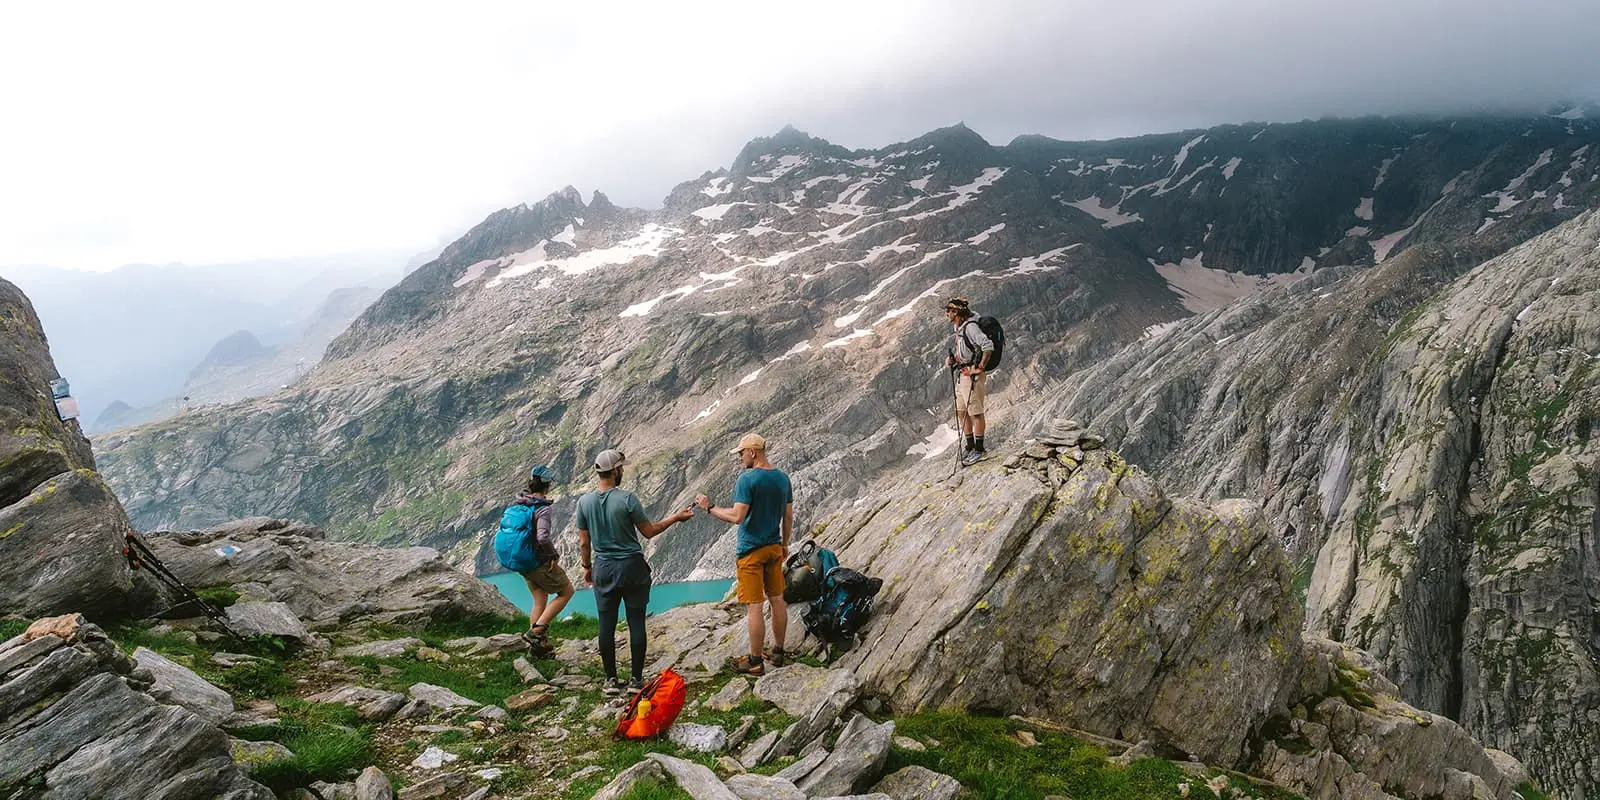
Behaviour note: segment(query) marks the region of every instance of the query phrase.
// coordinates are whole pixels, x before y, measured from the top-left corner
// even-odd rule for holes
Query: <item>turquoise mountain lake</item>
[[[653,614],[684,604],[722,600],[735,581],[731,579],[659,584],[652,586],[649,610]],[[482,577],[520,609],[527,613],[532,604],[532,597],[522,577],[515,573],[500,573]],[[571,612],[591,617],[598,616],[592,589],[584,588],[577,591],[562,613],[563,618]],[[581,572],[568,572],[573,578],[581,578]]]

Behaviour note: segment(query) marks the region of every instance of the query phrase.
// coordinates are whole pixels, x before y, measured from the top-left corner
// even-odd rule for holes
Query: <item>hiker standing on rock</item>
[[[517,497],[517,504],[530,505],[537,509],[533,515],[535,548],[539,563],[537,568],[521,574],[528,586],[533,602],[530,612],[530,629],[524,636],[534,654],[549,654],[548,626],[560,613],[574,594],[574,588],[567,574],[560,564],[550,517],[552,508],[551,502],[546,495],[551,485],[551,473],[545,465],[532,468],[526,489]]]
[[[645,625],[652,579],[638,536],[654,538],[675,524],[693,518],[691,506],[657,522],[651,522],[637,496],[619,487],[623,481],[625,457],[619,450],[607,449],[598,454],[594,462],[598,487],[579,498],[575,518],[585,579],[593,585],[599,624],[599,648],[606,681],[603,691],[610,696],[642,688],[647,644]],[[615,632],[619,606],[625,606],[630,642],[632,683],[626,683],[616,676]]]
[[[774,667],[783,666],[786,660],[784,647],[788,617],[787,607],[783,597],[785,585],[783,570],[792,528],[792,486],[789,477],[768,461],[765,438],[753,433],[744,436],[732,453],[740,456],[744,470],[736,482],[733,507],[726,508],[713,507],[706,495],[698,495],[695,502],[718,520],[738,525],[736,557],[736,593],[738,601],[746,605],[750,654],[731,659],[735,672],[757,676],[764,675],[764,661],[770,659]],[[763,603],[771,607],[774,648],[764,656],[763,647],[765,636]]]
[[[984,434],[985,430],[984,405],[986,393],[986,370],[995,344],[978,324],[966,298],[954,297],[945,305],[944,311],[954,330],[954,346],[947,360],[947,367],[960,370],[960,375],[956,383],[955,402],[967,454],[962,461],[963,467],[975,464],[985,456]]]

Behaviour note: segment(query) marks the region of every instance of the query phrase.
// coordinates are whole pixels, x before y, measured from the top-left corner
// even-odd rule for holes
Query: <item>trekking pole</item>
[[[956,469],[958,472],[965,459],[964,440],[960,421],[958,375],[957,370],[953,368],[948,368],[952,381],[952,396],[955,416],[954,425],[957,441],[957,460]]]

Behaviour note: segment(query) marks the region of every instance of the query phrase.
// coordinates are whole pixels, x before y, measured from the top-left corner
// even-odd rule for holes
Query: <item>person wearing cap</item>
[[[637,496],[621,488],[626,458],[619,450],[607,449],[597,455],[594,464],[598,487],[579,498],[575,518],[585,579],[593,585],[599,623],[599,647],[606,680],[603,690],[608,696],[642,688],[647,644],[645,622],[652,580],[639,537],[654,538],[675,524],[693,518],[691,506],[656,522],[651,522]],[[615,635],[619,606],[625,607],[630,641],[632,683],[623,683],[616,674]]]
[[[540,566],[528,573],[520,573],[525,580],[534,601],[530,610],[530,629],[524,636],[534,654],[547,653],[551,650],[548,639],[548,626],[560,613],[574,594],[574,588],[567,574],[560,565],[550,517],[552,506],[547,494],[551,485],[551,472],[545,465],[533,467],[526,489],[517,497],[517,503],[534,506],[535,550]]]
[[[749,654],[731,659],[732,668],[737,672],[757,676],[764,675],[764,662],[770,658],[774,666],[781,666],[786,662],[785,645],[788,611],[783,596],[785,585],[783,569],[792,530],[792,485],[788,475],[774,467],[768,458],[765,438],[751,432],[744,436],[730,453],[739,456],[744,470],[736,481],[733,506],[729,508],[713,507],[706,495],[698,495],[695,502],[713,517],[738,526],[736,553],[736,595],[739,602],[746,605]],[[770,653],[763,653],[765,634],[763,604],[771,607],[774,646]]]
[[[944,307],[945,315],[954,328],[954,346],[947,360],[947,366],[961,371],[956,383],[955,402],[967,454],[962,461],[962,465],[972,465],[985,456],[984,432],[985,428],[984,407],[986,392],[986,369],[994,347],[993,342],[978,324],[967,299],[963,297],[954,297]]]

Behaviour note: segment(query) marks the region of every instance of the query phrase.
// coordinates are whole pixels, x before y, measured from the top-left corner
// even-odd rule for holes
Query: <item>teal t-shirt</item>
[[[737,540],[737,556],[741,557],[762,547],[781,543],[781,527],[785,508],[793,501],[790,478],[782,470],[752,468],[744,471],[737,480],[734,493],[734,503],[746,503],[749,508],[744,520],[740,523]]]
[[[575,522],[577,529],[590,531],[592,555],[598,559],[615,560],[627,558],[643,552],[635,524],[649,520],[636,494],[619,488],[603,491],[593,490],[581,496],[577,503]]]

